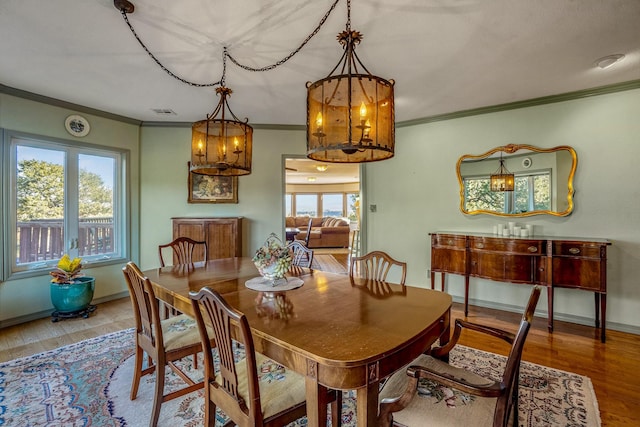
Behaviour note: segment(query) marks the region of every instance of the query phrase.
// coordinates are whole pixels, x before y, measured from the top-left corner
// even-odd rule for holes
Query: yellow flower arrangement
[[[64,254],[58,263],[56,269],[49,274],[54,278],[50,279],[52,283],[63,284],[72,284],[76,283],[75,279],[84,276],[81,272],[82,267],[82,259],[77,257],[72,260],[68,254]]]

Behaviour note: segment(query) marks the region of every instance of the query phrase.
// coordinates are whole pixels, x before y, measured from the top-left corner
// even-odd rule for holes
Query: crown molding
[[[397,128],[448,120],[472,116],[556,103],[636,89],[640,89],[640,79],[561,94],[542,97],[521,101],[513,102],[437,115],[416,119],[408,120],[396,123]],[[192,123],[188,122],[169,122],[143,121],[103,111],[14,88],[0,84],[0,92],[10,95],[84,113],[132,124],[147,127],[191,127]],[[307,126],[301,125],[269,124],[250,124],[254,129],[271,130],[305,130]]]
[[[0,92],[9,95],[14,96],[28,100],[34,101],[53,106],[67,109],[82,113],[89,114],[96,116],[136,125],[140,125],[142,122],[138,120],[108,112],[53,98],[14,88],[0,84]]]
[[[396,123],[396,127],[405,127],[466,117],[505,111],[567,101],[602,95],[636,89],[640,88],[640,79],[631,81],[561,94],[542,97],[527,100],[489,106],[432,116],[423,118],[404,121]]]

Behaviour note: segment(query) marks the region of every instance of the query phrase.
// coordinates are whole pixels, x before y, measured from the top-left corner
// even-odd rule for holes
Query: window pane
[[[539,175],[534,176],[533,180],[534,192],[533,196],[534,198],[534,210],[551,210],[551,194],[550,173]]]
[[[291,217],[292,216],[292,195],[290,194],[285,194],[285,216]]]
[[[510,213],[519,213],[526,212],[530,210],[529,204],[530,198],[530,181],[528,176],[516,176],[514,184],[514,193],[515,201],[514,212]]]
[[[296,194],[296,216],[302,216],[306,215],[316,217],[318,212],[318,198],[316,194]]]
[[[465,210],[469,211],[480,210],[485,210],[497,212],[504,212],[505,208],[505,192],[495,192],[490,190],[490,182],[489,178],[464,178],[465,202]]]
[[[61,258],[64,249],[64,223],[65,201],[64,185],[65,173],[65,153],[61,151],[39,148],[21,145],[16,145],[16,202],[16,257],[16,265],[20,266],[28,263]]]
[[[360,197],[359,193],[347,193],[347,216],[351,222],[358,223],[360,214]]]
[[[323,194],[322,199],[323,216],[342,217],[343,215],[343,193],[337,194]]]
[[[93,155],[79,154],[78,159],[79,171],[78,192],[79,229],[78,234],[78,254],[82,257],[92,255],[112,253],[114,249],[114,182],[116,167],[115,158]]]

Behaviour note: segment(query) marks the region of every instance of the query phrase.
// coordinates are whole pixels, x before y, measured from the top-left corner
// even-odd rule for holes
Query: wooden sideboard
[[[553,332],[553,302],[554,288],[571,288],[595,292],[595,326],[601,328],[601,341],[605,343],[606,301],[607,278],[606,271],[606,249],[611,244],[607,239],[587,238],[533,237],[522,238],[512,237],[502,237],[492,234],[449,232],[431,232],[431,288],[435,287],[435,272],[441,273],[441,290],[444,291],[446,273],[465,276],[465,316],[468,315],[468,302],[470,276],[502,282],[530,284],[546,286],[548,295],[548,330]]]
[[[242,217],[178,217],[172,218],[173,238],[182,237],[188,237],[198,241],[206,241],[208,250],[208,260],[242,256]],[[196,247],[194,254],[194,259],[200,259],[204,256],[202,252],[198,253],[200,249]]]

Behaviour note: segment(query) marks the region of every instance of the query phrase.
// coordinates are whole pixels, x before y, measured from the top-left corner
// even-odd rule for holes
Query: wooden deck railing
[[[25,263],[59,259],[69,249],[65,241],[63,227],[63,221],[59,219],[39,219],[30,221],[17,223],[18,258],[16,263],[21,264]],[[80,220],[77,246],[79,256],[84,256],[102,254],[113,252],[113,243],[114,231],[113,218],[95,217],[97,218],[84,218]]]

